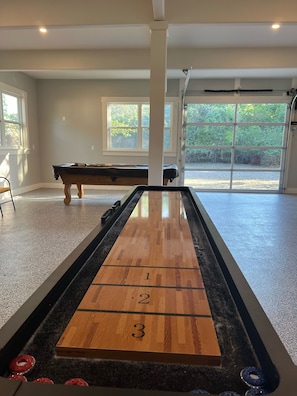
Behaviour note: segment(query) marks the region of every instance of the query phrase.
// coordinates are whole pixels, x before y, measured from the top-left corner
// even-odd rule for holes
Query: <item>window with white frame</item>
[[[134,152],[138,153],[143,152],[147,153],[149,148],[150,120],[150,108],[149,99],[130,99],[132,98],[110,99],[106,98],[102,100],[103,104],[103,120],[104,150],[111,152],[129,153]],[[164,112],[164,152],[172,152],[175,148],[174,127],[175,110],[174,101],[165,103]]]
[[[16,149],[23,148],[26,144],[26,138],[25,134],[26,130],[26,93],[23,91],[2,83],[0,83],[0,148],[7,149],[5,148]]]

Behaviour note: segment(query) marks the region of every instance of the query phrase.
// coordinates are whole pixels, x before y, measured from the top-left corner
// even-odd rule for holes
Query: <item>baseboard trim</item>
[[[285,190],[285,194],[297,194],[297,188],[286,188]]]
[[[32,185],[15,189],[13,189],[13,193],[14,195],[18,195],[38,189],[43,188],[48,188],[63,189],[64,188],[62,183],[38,183],[33,185]],[[128,191],[134,186],[123,186],[101,185],[85,185],[84,188],[87,192],[87,190],[91,190],[124,191]],[[288,188],[283,192],[286,194],[297,194],[297,188]],[[74,192],[75,186],[75,185],[72,186]]]
[[[13,195],[18,195],[35,190],[41,188],[42,188],[42,183],[37,183],[39,184],[36,184],[28,186],[16,188],[13,188],[12,193],[13,191]]]
[[[59,189],[63,190],[64,186],[62,183],[37,183],[39,184],[29,185],[31,186],[22,187],[15,189],[13,189],[13,195],[18,195],[38,189],[44,188]],[[84,187],[85,191],[88,190],[102,190],[115,191],[113,190],[120,191],[128,191],[133,187],[131,186],[119,186],[99,185],[85,185]],[[73,190],[75,190],[76,186],[74,185],[72,186]]]

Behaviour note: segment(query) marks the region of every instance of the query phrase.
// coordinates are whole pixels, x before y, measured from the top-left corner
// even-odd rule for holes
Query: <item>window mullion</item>
[[[17,100],[18,102],[18,109],[19,119],[20,137],[20,145],[23,146],[24,144],[23,127],[23,121],[24,119],[22,105],[22,99],[18,96]]]
[[[0,92],[0,147],[3,146],[4,138],[4,130],[5,126],[3,118],[4,113],[3,108],[2,91],[1,89]]]
[[[141,103],[139,104],[138,105],[138,130],[137,135],[138,149],[142,150],[142,103]]]

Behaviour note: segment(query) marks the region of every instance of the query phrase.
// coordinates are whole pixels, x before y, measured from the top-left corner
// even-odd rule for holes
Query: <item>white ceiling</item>
[[[0,28],[0,50],[53,50],[132,49],[150,49],[150,35],[149,26],[144,25],[124,26],[114,26],[48,27],[48,34],[42,34],[35,28]],[[181,25],[169,25],[168,32],[168,49],[181,48],[218,48],[297,47],[297,24],[285,24],[278,30],[273,30],[269,24],[185,24]],[[36,78],[149,78],[149,70],[117,70],[61,71],[57,70],[39,71],[25,71]],[[272,69],[208,70],[193,70],[191,74],[192,78],[263,77],[290,77],[297,76],[297,68],[277,69]],[[168,70],[168,78],[180,78],[185,76],[182,70]]]
[[[0,50],[24,50],[81,49],[133,49],[150,47],[150,32],[148,26],[115,26],[48,27],[48,34],[42,34],[35,28],[0,28]],[[242,47],[260,47],[297,46],[297,24],[285,24],[278,30],[273,30],[269,24],[185,24],[183,25],[169,25],[168,32],[168,48],[193,48]]]

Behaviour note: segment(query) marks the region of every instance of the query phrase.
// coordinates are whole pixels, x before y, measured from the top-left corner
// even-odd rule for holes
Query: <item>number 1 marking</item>
[[[146,280],[150,280],[150,275],[151,274],[147,273]]]

